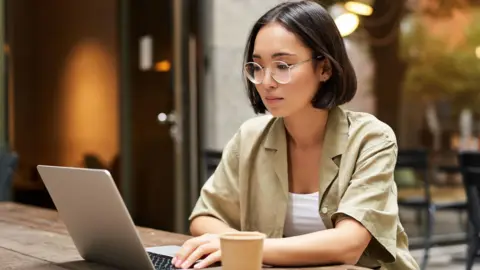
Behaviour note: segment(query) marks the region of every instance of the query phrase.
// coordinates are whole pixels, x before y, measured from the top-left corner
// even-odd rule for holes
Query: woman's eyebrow
[[[294,56],[296,55],[292,53],[282,52],[278,52],[273,54],[272,53],[272,58],[280,57],[285,56]]]
[[[296,54],[285,52],[277,52],[273,54],[272,53],[272,58],[282,57],[283,56],[295,56]],[[261,59],[262,57],[258,54],[254,54],[253,53],[252,58]]]

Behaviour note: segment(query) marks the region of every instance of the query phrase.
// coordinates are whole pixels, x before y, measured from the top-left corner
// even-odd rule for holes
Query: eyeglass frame
[[[270,71],[270,75],[273,80],[280,84],[289,84],[292,78],[291,73],[292,68],[294,68],[304,63],[308,62],[312,60],[323,60],[326,58],[323,56],[316,56],[290,65],[289,64],[285,62],[280,60],[273,61],[269,64],[276,63],[281,63],[285,64],[288,68],[289,75],[289,79],[288,82],[280,82],[274,77],[274,73]],[[246,68],[247,64],[252,64],[257,65],[261,68],[264,73],[262,80],[260,82],[256,83],[251,80],[246,76],[248,80],[252,83],[256,85],[262,84],[267,74],[266,73],[267,68],[262,67],[261,65],[253,61],[252,62],[248,62],[244,64],[244,73]]]

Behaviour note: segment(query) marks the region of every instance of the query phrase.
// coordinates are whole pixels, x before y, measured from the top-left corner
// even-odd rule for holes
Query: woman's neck
[[[328,110],[320,110],[312,108],[307,108],[293,115],[284,118],[285,125],[289,138],[295,147],[302,149],[307,149],[313,146],[321,144],[323,140],[325,132],[327,120],[328,120]]]

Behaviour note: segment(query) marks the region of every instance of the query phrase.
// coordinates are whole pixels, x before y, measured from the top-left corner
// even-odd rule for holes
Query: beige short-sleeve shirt
[[[333,228],[336,222],[345,217],[351,217],[360,222],[372,234],[372,240],[357,265],[370,268],[401,269],[420,269],[409,252],[407,236],[398,216],[397,189],[393,176],[397,154],[397,146],[395,134],[390,127],[369,114],[349,111],[336,107],[329,112],[320,168],[319,195],[319,213],[327,229]],[[202,188],[200,196],[189,220],[201,215],[208,215],[216,217],[237,230],[250,231],[259,231],[272,238],[282,237],[288,202],[288,177],[286,132],[282,118],[278,118],[267,115],[254,118],[245,122],[225,147],[220,164]]]

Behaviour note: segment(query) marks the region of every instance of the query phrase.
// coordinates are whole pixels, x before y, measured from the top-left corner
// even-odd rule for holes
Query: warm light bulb
[[[171,65],[169,61],[167,60],[162,60],[164,61],[157,62],[155,65],[155,70],[159,72],[167,72],[171,69]]]
[[[478,46],[477,48],[476,46],[475,53],[476,57],[480,59],[480,46]]]
[[[369,5],[356,1],[349,1],[345,3],[345,8],[349,11],[359,15],[366,16],[370,16],[373,12],[373,8]]]
[[[346,13],[337,17],[335,20],[336,25],[339,30],[342,37],[348,36],[356,30],[359,24],[359,19],[357,15],[350,13]]]

